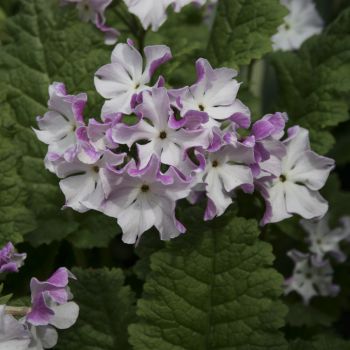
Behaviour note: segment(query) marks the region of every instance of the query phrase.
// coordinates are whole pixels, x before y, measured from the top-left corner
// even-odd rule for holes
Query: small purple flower
[[[134,96],[145,90],[149,90],[152,88],[148,86],[155,71],[160,65],[168,61],[172,57],[169,47],[162,45],[148,46],[144,49],[145,57],[145,68],[143,68],[143,59],[141,55],[132,44],[129,40],[127,44],[118,44],[112,52],[111,63],[100,68],[95,74],[95,86],[97,91],[107,100],[104,104],[102,110],[102,117],[116,113],[130,114],[132,111],[132,104]]]
[[[309,248],[310,252],[316,256],[320,260],[324,258],[326,254],[330,254],[332,256],[340,262],[344,262],[347,256],[341,251],[339,245],[342,241],[350,239],[350,226],[346,224],[348,220],[341,220],[342,226],[336,227],[335,229],[331,230],[328,223],[328,216],[326,216],[320,220],[301,220],[300,223],[303,228],[308,234],[307,242],[309,243]]]
[[[328,260],[323,261],[318,259],[313,255],[305,254],[295,250],[291,250],[287,255],[294,261],[295,265],[292,276],[285,281],[284,286],[284,291],[286,295],[294,291],[298,293],[302,297],[305,304],[309,304],[310,300],[317,295],[322,296],[335,296],[339,293],[340,287],[332,283],[333,277],[333,270]]]
[[[272,155],[280,159],[285,155],[286,151],[284,146],[280,140],[284,136],[285,125],[288,119],[286,114],[277,112],[278,113],[267,115],[253,124],[252,129],[251,136],[253,136],[255,141],[254,151],[255,155],[255,159],[257,163],[263,162],[269,159]]]
[[[160,172],[160,163],[157,157],[153,156],[147,166],[141,170],[137,168],[134,161],[129,162],[123,170],[123,176],[116,178],[114,172],[110,170],[110,176],[111,192],[106,201],[103,207],[104,213],[110,216],[118,219],[118,223],[121,227],[123,232],[123,242],[132,244],[136,242],[144,232],[154,226],[158,229],[162,240],[168,240],[177,236],[181,233],[185,232],[185,228],[175,217],[175,208],[177,200],[187,197],[190,192],[191,182],[182,178],[175,168],[170,167],[165,174]]]
[[[70,271],[65,268],[60,268],[46,281],[42,282],[33,277],[30,283],[32,307],[30,312],[26,315],[26,321],[33,326],[45,326],[52,325],[59,329],[65,329],[70,327],[75,323],[79,313],[79,309],[78,305],[70,300],[73,298],[68,286],[69,278],[75,279],[75,277]]]
[[[15,248],[11,242],[8,242],[0,251],[0,273],[9,272],[18,272],[18,269],[23,265],[25,258],[26,260],[26,255],[25,253],[19,254],[15,252]]]
[[[81,128],[84,128],[83,112],[87,99],[87,94],[72,95],[68,95],[63,83],[53,83],[49,88],[49,92],[50,98],[48,102],[49,111],[42,117],[37,118],[38,125],[40,130],[33,129],[39,140],[48,145],[48,153],[46,159],[49,170],[51,170],[50,162],[58,159],[62,157],[69,162],[77,155],[86,158],[86,146],[83,139],[81,146],[79,144]]]

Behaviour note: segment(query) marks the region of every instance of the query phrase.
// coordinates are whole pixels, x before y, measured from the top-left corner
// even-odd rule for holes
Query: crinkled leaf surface
[[[349,115],[349,106],[350,96],[349,92],[350,78],[350,8],[343,12],[325,31],[322,35],[316,36],[307,41],[298,52],[278,53],[272,55],[272,62],[276,69],[280,95],[280,107],[288,112],[292,124],[299,124],[310,129],[311,140],[316,151],[324,154],[328,152],[334,143],[334,139],[328,129],[348,119]]]
[[[100,106],[98,97],[93,87],[93,75],[97,68],[109,61],[110,48],[103,44],[103,36],[93,25],[81,22],[77,19],[76,10],[70,7],[60,7],[58,1],[36,0],[21,1],[21,5],[17,15],[8,19],[6,23],[6,30],[10,41],[0,46],[0,105],[1,109],[0,126],[10,130],[15,134],[12,140],[14,147],[22,151],[22,158],[18,165],[18,170],[25,183],[29,195],[25,205],[35,213],[38,223],[38,231],[43,231],[34,244],[48,243],[53,240],[64,238],[70,232],[64,229],[62,233],[57,233],[57,228],[61,226],[73,227],[77,225],[76,220],[72,214],[57,214],[64,203],[64,199],[58,187],[58,180],[44,168],[43,162],[46,146],[37,141],[31,127],[35,126],[35,116],[44,114],[47,109],[48,85],[54,81],[61,81],[65,82],[70,93],[74,93],[84,91],[89,93],[90,110],[98,113]],[[18,180],[12,191],[20,192],[19,188],[23,185]],[[51,220],[51,228],[46,224],[47,220]],[[104,234],[102,227],[99,232],[100,236]],[[107,232],[107,237],[112,236]]]
[[[272,50],[271,36],[276,33],[278,26],[283,23],[283,19],[287,12],[286,8],[282,6],[278,0],[220,0],[218,6],[217,12],[208,48],[208,54],[215,65],[227,65],[232,67],[236,67],[249,64],[254,59],[259,59],[264,55]]]
[[[60,332],[58,349],[67,350],[125,350],[130,349],[127,338],[127,327],[130,322],[134,321],[135,317],[135,297],[129,287],[124,286],[124,276],[122,270],[118,269],[114,269],[110,270],[106,269],[86,270],[76,268],[72,270],[78,280],[71,284],[74,300],[80,305],[80,314],[77,323],[69,330]]]
[[[275,349],[282,350],[286,348],[285,340],[278,329],[283,326],[286,308],[278,298],[281,293],[282,278],[271,266],[273,257],[270,245],[257,239],[259,232],[255,221],[241,218],[236,218],[226,225],[194,230],[170,243],[167,247],[151,256],[151,271],[144,287],[144,296],[138,303],[138,314],[140,321],[130,327],[130,341],[136,350],[159,349],[168,350],[251,349]]]
[[[17,165],[19,161],[20,153],[12,143],[11,139],[0,133],[0,247],[9,241],[16,243],[22,241],[22,235],[28,232],[35,228],[35,221],[31,212],[24,206],[27,199],[27,194],[25,186],[17,171]]]
[[[133,268],[134,272],[140,280],[145,280],[150,271],[150,259],[152,254],[164,247],[164,241],[159,240],[159,234],[156,230],[152,230],[146,234],[142,235],[135,249],[135,253],[137,254],[140,259],[138,260]]]

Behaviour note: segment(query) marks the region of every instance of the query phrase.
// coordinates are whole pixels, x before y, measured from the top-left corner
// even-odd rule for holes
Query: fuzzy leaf
[[[271,39],[272,35],[276,33],[278,26],[283,23],[283,19],[287,12],[286,8],[282,6],[278,0],[220,0],[218,6],[217,13],[208,47],[208,52],[209,56],[215,65],[227,65],[233,67],[237,67],[241,65],[247,65],[254,59],[259,59],[264,55],[272,50],[272,44]]]
[[[124,278],[122,270],[118,269],[107,270],[109,269],[84,270],[75,268],[73,272],[76,276],[78,280],[71,285],[74,298],[80,307],[80,314],[77,323],[69,330],[60,332],[58,349],[81,350],[125,350],[130,349],[127,338],[127,327],[130,322],[134,321],[135,317],[135,313],[134,306],[135,298],[133,293],[129,287],[124,286]]]
[[[139,323],[130,327],[130,341],[136,350],[158,349],[167,350],[185,350],[233,349],[237,350],[248,349],[275,349],[282,350],[286,348],[285,340],[278,330],[282,326],[286,310],[283,304],[277,300],[281,292],[282,277],[270,267],[274,258],[270,245],[259,240],[256,221],[237,218],[226,225],[219,226],[190,232],[170,243],[167,247],[152,255],[151,260],[151,272],[144,288],[144,296],[138,303]]]
[[[14,147],[22,151],[22,156],[17,168],[24,181],[29,194],[26,204],[34,213],[37,219],[39,236],[36,240],[32,233],[31,240],[36,244],[46,243],[63,238],[72,231],[63,229],[58,233],[59,227],[69,223],[70,228],[78,225],[69,213],[58,214],[64,202],[63,196],[60,192],[57,179],[45,169],[43,163],[46,147],[37,140],[31,128],[36,126],[35,116],[44,114],[47,109],[48,91],[49,84],[55,81],[65,81],[69,93],[88,92],[90,105],[98,113],[101,106],[99,98],[93,86],[93,75],[98,68],[109,60],[110,48],[103,44],[103,36],[93,25],[77,20],[76,9],[70,6],[60,7],[58,1],[34,0],[22,0],[17,14],[6,21],[6,31],[10,39],[0,47],[0,106],[2,113],[0,119],[0,126],[14,133],[13,141]],[[19,193],[23,183],[17,180],[12,190]],[[27,199],[20,197],[17,207]],[[106,241],[112,235],[108,231]],[[92,117],[87,110],[86,117]],[[49,225],[47,219],[55,225]],[[95,235],[94,231],[89,235]]]
[[[350,8],[340,14],[339,18],[335,20],[323,34],[312,38],[305,43],[299,51],[284,53],[280,52],[272,55],[272,62],[276,70],[279,84],[280,98],[280,107],[288,112],[292,124],[299,124],[310,129],[310,135],[315,150],[323,154],[328,152],[333,145],[335,140],[328,130],[349,118],[349,101],[350,95],[349,91],[350,81]]]
[[[13,145],[10,139],[0,133],[0,246],[1,246],[9,241],[16,243],[22,241],[23,235],[35,228],[35,222],[32,213],[24,206],[27,199],[27,194],[25,186],[17,171],[17,165],[19,161],[20,153]]]

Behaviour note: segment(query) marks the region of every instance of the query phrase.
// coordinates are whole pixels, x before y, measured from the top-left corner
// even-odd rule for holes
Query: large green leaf
[[[259,59],[265,54],[272,51],[272,47],[271,36],[277,32],[277,28],[283,21],[283,19],[287,12],[286,8],[281,5],[279,0],[220,0],[207,52],[215,65],[224,64],[233,67],[249,64],[253,59]]]
[[[275,349],[282,350],[286,348],[285,340],[278,329],[283,326],[286,307],[277,299],[281,293],[282,278],[271,266],[273,258],[270,245],[257,239],[259,232],[255,221],[236,217],[230,223],[213,226],[204,226],[188,233],[172,242],[165,248],[151,256],[151,271],[144,287],[144,296],[138,303],[138,314],[140,322],[130,327],[130,341],[136,350],[159,349],[168,350],[251,349]]]
[[[124,286],[124,278],[122,270],[118,269],[103,269],[91,270],[73,269],[73,272],[76,276],[78,280],[72,283],[72,291],[76,301],[80,307],[80,313],[78,321],[71,329],[60,333],[58,349],[67,350],[125,350],[130,349],[128,342],[127,330],[128,324],[135,320],[135,298],[129,287]]]
[[[312,38],[305,43],[299,51],[284,53],[280,52],[272,55],[272,62],[276,70],[279,84],[280,100],[280,107],[287,111],[293,124],[299,124],[309,129],[314,148],[321,153],[327,153],[334,143],[334,138],[327,130],[348,119],[349,115],[350,81],[350,8],[345,11],[327,28],[323,34]]]
[[[6,25],[7,36],[11,40],[0,47],[0,106],[1,110],[0,127],[10,130],[14,135],[12,142],[22,153],[21,161],[18,165],[18,171],[24,181],[29,194],[26,205],[35,213],[39,228],[29,236],[32,243],[36,245],[64,238],[72,232],[75,232],[71,240],[81,246],[95,246],[98,226],[99,246],[106,246],[112,234],[104,226],[95,225],[87,238],[77,237],[77,233],[86,234],[86,225],[78,223],[76,217],[69,212],[58,214],[65,201],[58,187],[58,180],[44,168],[43,159],[47,148],[38,141],[30,127],[36,126],[35,117],[47,111],[48,85],[54,81],[64,81],[70,93],[84,91],[89,93],[89,108],[87,113],[98,113],[101,106],[99,98],[93,86],[93,75],[98,68],[109,61],[110,48],[103,44],[103,35],[92,25],[78,21],[74,7],[60,7],[57,1],[37,0],[23,0],[16,16],[8,18]],[[23,182],[17,181],[13,190],[19,192]],[[19,204],[25,201],[21,198]]]
[[[27,199],[26,187],[17,172],[17,165],[19,160],[20,154],[9,138],[6,137],[0,133],[0,247],[8,241],[15,243],[22,241],[22,235],[28,232],[35,228],[35,222],[32,213],[24,206]]]

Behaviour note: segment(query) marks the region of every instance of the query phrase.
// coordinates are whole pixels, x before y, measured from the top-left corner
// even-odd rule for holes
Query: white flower
[[[168,7],[172,0],[124,0],[124,1],[128,8],[129,12],[133,14],[139,18],[141,22],[144,29],[147,30],[150,26],[153,31],[157,31],[162,24],[166,21],[167,17],[166,11]]]
[[[332,283],[333,275],[333,270],[328,260],[326,261],[319,260],[314,256],[307,255],[295,250],[291,250],[287,255],[296,263],[293,271],[293,275],[285,281],[284,285],[285,289],[285,294],[288,294],[293,291],[297,292],[303,299],[305,304],[308,304],[313,297],[318,295],[323,296],[336,296],[340,290],[339,286]]]
[[[237,143],[236,145],[228,145],[223,147],[218,151],[208,154],[207,164],[202,175],[202,181],[205,185],[206,192],[208,199],[208,205],[205,214],[205,220],[210,220],[217,216],[221,216],[232,202],[232,191],[237,188],[244,185],[253,186],[253,176],[249,164],[254,163],[254,153],[252,147],[247,147],[242,144]]]
[[[299,49],[303,42],[312,36],[321,33],[323,28],[323,21],[316,9],[315,5],[312,0],[281,0],[281,3],[288,8],[289,14],[285,17],[284,22],[278,29],[278,32],[272,37],[273,47],[276,50],[288,51],[292,50]]]
[[[195,130],[187,130],[183,128],[177,128],[176,121],[173,121],[174,115],[170,105],[169,97],[165,88],[153,88],[151,93],[146,91],[143,95],[143,102],[135,108],[136,113],[142,117],[137,124],[130,126],[123,124],[117,124],[112,131],[112,137],[115,142],[121,144],[126,144],[130,147],[136,142],[142,142],[143,144],[137,143],[140,168],[144,168],[149,162],[153,154],[158,156],[163,164],[178,166],[184,159],[186,150],[191,147],[200,146],[204,143],[205,137],[201,129]]]
[[[65,207],[70,207],[79,212],[84,212],[90,209],[100,210],[100,204],[104,201],[106,190],[105,169],[109,166],[117,166],[123,162],[125,154],[116,154],[108,150],[104,152],[100,159],[93,164],[85,164],[76,158],[71,162],[61,161],[54,165],[56,175],[62,179],[59,184],[60,187],[66,199]]]
[[[294,214],[298,214],[306,219],[310,219],[324,216],[328,209],[328,204],[324,198],[318,192],[324,185],[328,177],[330,172],[334,167],[334,160],[318,155],[310,149],[308,130],[298,127],[288,129],[289,137],[283,142],[286,147],[286,155],[282,159],[281,173],[280,176],[266,184],[266,189],[268,194],[267,201],[269,213],[263,223],[277,222],[290,217]]]
[[[301,220],[300,223],[301,225],[308,234],[309,250],[319,259],[321,259],[328,253],[335,257],[338,261],[342,262],[346,260],[346,255],[340,250],[339,243],[344,240],[348,239],[350,236],[350,226],[349,217],[345,217],[340,220],[342,226],[334,228],[332,231],[329,227],[328,220],[327,216],[322,219],[317,221],[309,220]]]
[[[0,350],[27,350],[30,342],[30,335],[26,327],[18,321],[11,315],[6,314],[5,309],[6,305],[0,305]]]
[[[64,84],[55,82],[49,86],[49,94],[50,98],[48,102],[49,111],[42,117],[37,118],[38,125],[40,130],[33,129],[40,141],[49,145],[46,164],[48,165],[49,170],[51,170],[50,161],[56,160],[62,157],[68,161],[72,160],[77,155],[82,157],[86,156],[78,144],[78,132],[84,125],[83,112],[87,99],[87,95],[82,93],[77,95],[68,95]]]
[[[164,175],[160,171],[160,163],[158,157],[154,156],[145,168],[141,170],[137,169],[134,161],[129,162],[124,169],[122,180],[113,185],[116,176],[111,171],[111,185],[113,190],[107,199],[104,206],[104,213],[112,217],[116,217],[123,232],[123,242],[131,244],[135,243],[142,234],[153,226],[157,228],[160,234],[162,240],[168,240],[177,236],[181,233],[185,232],[185,228],[175,217],[176,200],[186,198],[190,191],[190,183],[182,178],[172,166]]]
[[[31,333],[31,341],[29,345],[28,350],[37,350],[50,349],[54,347],[57,343],[58,339],[58,335],[57,332],[53,327],[49,326],[37,326],[29,325],[29,329]]]
[[[134,47],[129,40],[128,44],[118,44],[112,52],[111,63],[102,67],[96,72],[94,81],[97,91],[107,100],[104,104],[102,110],[102,117],[118,112],[126,114],[130,114],[132,111],[131,103],[134,96],[142,91],[152,89],[148,85],[156,69],[162,64],[171,59],[171,54],[170,50],[167,46],[161,45],[148,46],[144,49],[145,57],[145,69],[143,66],[143,59],[140,53]]]

